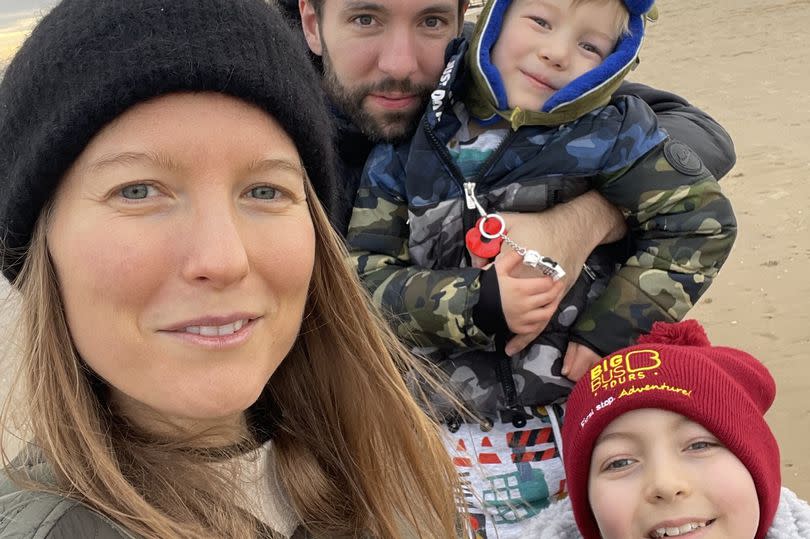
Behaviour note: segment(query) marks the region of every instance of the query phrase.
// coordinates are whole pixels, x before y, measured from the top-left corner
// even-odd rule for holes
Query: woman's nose
[[[207,208],[196,213],[185,228],[185,235],[178,239],[186,253],[183,269],[183,275],[188,282],[205,283],[216,288],[224,288],[240,281],[249,273],[249,259],[237,215],[228,208]]]

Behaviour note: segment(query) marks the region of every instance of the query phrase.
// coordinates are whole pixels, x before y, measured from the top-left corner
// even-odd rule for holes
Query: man
[[[468,0],[277,0],[293,23],[301,27],[316,64],[322,67],[324,89],[335,111],[341,172],[344,180],[343,209],[336,224],[341,232],[345,232],[362,170],[369,152],[376,142],[395,142],[409,137],[444,69],[444,51],[450,40],[462,33]],[[577,238],[580,245],[596,245],[622,238],[625,230],[622,215],[597,194],[589,193],[576,200],[542,214],[511,216],[510,227],[520,231],[515,239],[550,254],[554,253],[564,268],[573,270],[571,283],[591,249],[583,249],[581,253],[569,253],[571,241],[555,241],[556,237]],[[657,114],[660,125],[674,138],[692,147],[718,180],[731,169],[735,161],[733,144],[725,130],[706,114],[676,95],[633,83],[624,83],[616,95],[633,94],[645,100]]]

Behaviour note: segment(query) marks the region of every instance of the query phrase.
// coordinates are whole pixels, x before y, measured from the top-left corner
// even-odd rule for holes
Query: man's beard
[[[399,143],[410,138],[415,131],[426,103],[432,90],[432,86],[417,85],[408,80],[396,80],[390,77],[376,83],[363,85],[353,88],[347,88],[339,81],[330,61],[327,51],[324,47],[322,56],[323,64],[323,87],[328,97],[367,138],[376,143]],[[389,111],[376,116],[363,108],[364,98],[373,93],[395,93],[416,95],[421,105],[418,109],[403,112]]]

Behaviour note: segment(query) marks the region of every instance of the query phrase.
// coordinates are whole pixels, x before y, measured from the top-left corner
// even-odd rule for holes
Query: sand
[[[763,360],[773,373],[778,385],[778,399],[767,417],[782,447],[783,483],[806,499],[810,498],[810,357],[810,307],[810,243],[808,229],[810,186],[810,98],[805,94],[810,86],[810,61],[805,54],[805,33],[810,24],[810,0],[659,0],[661,20],[651,27],[640,67],[633,74],[632,79],[681,94],[712,115],[730,132],[737,146],[738,165],[721,182],[733,203],[739,220],[739,236],[733,252],[715,283],[690,315],[704,322],[713,343],[741,347]],[[0,398],[5,393],[6,365],[0,365]],[[0,324],[15,314],[3,307]],[[0,284],[0,299],[4,296],[5,286]]]
[[[810,335],[810,241],[808,237],[810,186],[810,69],[802,47],[810,20],[810,0],[722,0],[714,3],[701,0],[659,0],[660,20],[650,28],[641,63],[631,79],[681,94],[718,120],[730,132],[737,148],[737,166],[720,182],[737,213],[739,232],[737,242],[720,275],[690,316],[702,320],[713,343],[743,348],[762,360],[773,373],[778,386],[777,400],[767,417],[782,447],[783,483],[806,499],[810,498]]]

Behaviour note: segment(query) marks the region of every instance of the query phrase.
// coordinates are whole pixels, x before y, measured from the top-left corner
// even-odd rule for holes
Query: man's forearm
[[[557,206],[545,212],[546,218],[552,227],[562,227],[554,232],[560,234],[574,244],[579,243],[585,247],[589,247],[588,254],[599,245],[617,241],[626,235],[627,229],[624,218],[621,212],[596,191],[590,191],[568,202]]]
[[[556,260],[568,274],[566,278],[570,286],[576,279],[582,266],[590,254],[598,245],[619,240],[626,234],[626,227],[624,218],[620,211],[609,203],[598,192],[590,191],[572,200],[553,207],[543,212],[535,213],[504,213],[509,235],[518,244],[537,251]]]

